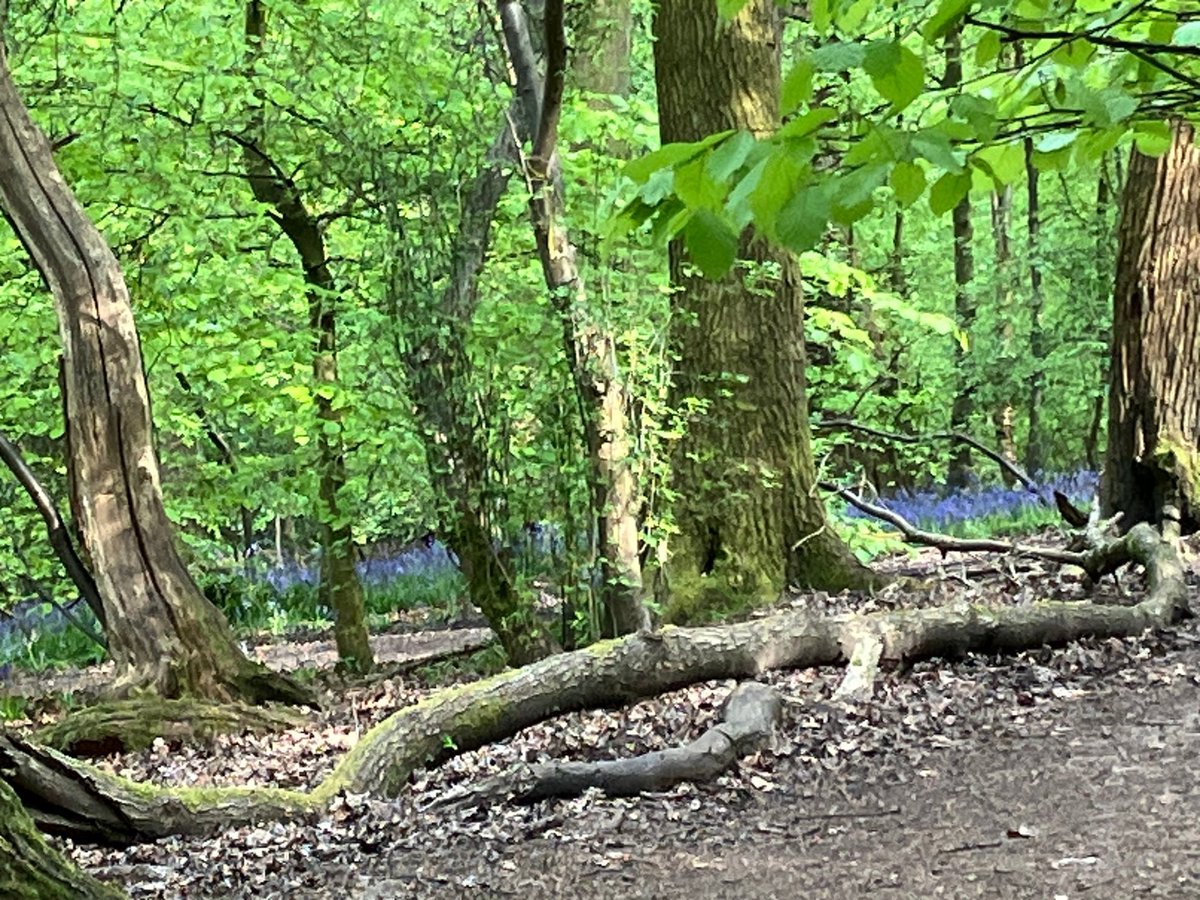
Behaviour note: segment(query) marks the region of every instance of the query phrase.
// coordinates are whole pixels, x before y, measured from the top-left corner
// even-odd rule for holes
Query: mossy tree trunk
[[[36,828],[17,796],[6,782],[0,779],[0,896],[9,900],[104,900],[123,896],[120,891],[105,885],[86,874],[65,857],[50,847]]]
[[[672,459],[673,516],[679,532],[671,541],[665,589],[669,596],[668,614],[678,619],[706,616],[721,606],[775,598],[788,583],[834,589],[862,584],[868,576],[829,527],[822,500],[815,489],[806,396],[802,297],[796,269],[790,257],[746,236],[740,263],[722,280],[705,280],[689,265],[681,242],[673,242],[670,254],[672,280],[680,289],[673,297],[671,345],[679,358],[672,390],[673,405],[680,410],[695,407]],[[778,123],[780,19],[774,0],[753,0],[729,23],[719,22],[716,0],[662,0],[655,15],[655,60],[662,143],[694,140],[730,128],[768,134]]]
[[[16,90],[0,46],[0,206],[52,290],[64,351],[63,378],[74,507],[103,605],[109,651],[117,665],[116,693],[147,690],[171,697],[190,695],[218,699],[306,699],[308,691],[246,659],[221,613],[205,599],[182,563],[163,504],[158,462],[153,443],[148,392],[129,293],[116,258],[57,170],[48,141],[31,119]]]
[[[364,595],[357,571],[352,530],[341,496],[347,480],[342,432],[343,413],[338,404],[337,286],[331,270],[321,224],[305,204],[296,185],[267,153],[261,107],[254,109],[249,136],[240,137],[248,180],[256,200],[272,207],[280,227],[297,252],[305,280],[314,348],[312,367],[317,418],[318,496],[322,555],[318,591],[319,602],[335,614],[335,639],[342,668],[365,673],[374,666],[366,621]],[[253,0],[246,5],[247,56],[251,69],[263,52],[267,33],[266,4]]]
[[[1123,511],[1125,527],[1140,521],[1159,522],[1165,505],[1177,507],[1186,530],[1195,530],[1200,523],[1200,155],[1191,125],[1176,123],[1171,149],[1158,159],[1133,151],[1124,193],[1119,234],[1118,264],[1114,293],[1112,353],[1110,376],[1108,439],[1102,487],[1102,505],[1106,514]]]

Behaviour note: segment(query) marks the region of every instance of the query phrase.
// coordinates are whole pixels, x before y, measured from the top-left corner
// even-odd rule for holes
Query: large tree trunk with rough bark
[[[1165,506],[1176,507],[1188,532],[1200,527],[1200,155],[1191,125],[1176,123],[1171,149],[1158,159],[1133,152],[1123,198],[1113,316],[1112,359],[1110,377],[1108,439],[1102,487],[1102,506],[1107,514],[1123,511],[1125,526],[1141,521],[1160,522]]]
[[[128,290],[115,257],[58,172],[46,137],[35,127],[18,95],[0,47],[0,206],[52,289],[63,342],[67,423],[74,497],[85,546],[104,606],[109,650],[117,666],[116,693],[147,690],[170,696],[194,695],[217,699],[303,699],[309,695],[298,686],[245,658],[221,613],[204,598],[182,563],[163,504],[158,463],[153,444],[148,391]]]
[[[629,423],[630,402],[618,363],[615,337],[590,311],[587,288],[577,264],[577,252],[565,224],[565,202],[557,139],[567,57],[561,0],[546,3],[546,77],[540,90],[530,42],[520,38],[522,28],[513,19],[522,15],[519,4],[505,0],[500,4],[509,54],[517,79],[518,96],[523,99],[523,130],[533,143],[526,174],[531,188],[530,213],[544,277],[562,327],[564,350],[580,402],[583,431],[587,447],[602,578],[601,594],[607,615],[604,630],[608,634],[623,634],[650,627],[649,613],[642,599],[642,573],[638,550],[640,494],[631,465],[632,441]]]
[[[82,872],[70,861],[47,844],[9,785],[0,779],[0,897],[10,900],[103,900],[122,897],[121,892],[105,885]]]
[[[816,492],[805,389],[803,315],[800,282],[792,259],[747,235],[736,270],[719,280],[705,280],[689,265],[681,242],[671,244],[671,278],[680,289],[673,297],[671,345],[679,357],[671,404],[682,411],[698,403],[700,411],[689,417],[672,461],[675,524],[665,582],[669,615],[677,619],[702,618],[721,606],[742,605],[775,597],[788,583],[835,589],[862,584],[869,578],[828,524],[822,499]],[[778,125],[780,22],[773,0],[753,0],[729,23],[719,21],[716,0],[662,0],[655,15],[655,59],[662,143],[692,141],[732,127],[766,135]]]
[[[306,284],[314,352],[312,364],[316,410],[319,423],[317,439],[319,516],[322,549],[318,592],[319,602],[334,613],[334,634],[342,667],[364,673],[374,666],[367,625],[363,592],[357,571],[352,529],[339,497],[347,481],[342,431],[343,412],[336,403],[338,386],[337,311],[338,288],[331,270],[322,229],[316,217],[308,210],[298,189],[266,151],[261,109],[254,109],[249,135],[240,139],[248,180],[256,200],[272,207],[281,229],[297,251]],[[265,3],[252,0],[246,6],[245,25],[248,63],[252,65],[262,55],[267,26]]]

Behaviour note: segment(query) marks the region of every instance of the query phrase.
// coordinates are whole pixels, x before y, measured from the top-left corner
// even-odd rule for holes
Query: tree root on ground
[[[539,764],[521,764],[505,773],[458,790],[439,801],[438,806],[465,807],[512,800],[530,802],[551,797],[575,797],[594,787],[611,796],[631,796],[646,792],[665,790],[683,781],[711,781],[732,766],[739,758],[760,748],[770,741],[781,716],[782,699],[772,687],[752,681],[742,683],[730,693],[724,707],[721,722],[687,745],[643,754],[632,758],[586,762],[557,761]]]
[[[884,661],[895,664],[933,656],[956,658],[968,652],[1010,652],[1087,637],[1127,636],[1170,625],[1186,613],[1185,583],[1176,545],[1146,524],[1093,551],[1098,569],[1109,570],[1132,560],[1145,565],[1149,589],[1143,602],[1129,607],[1083,602],[1044,602],[1014,608],[959,602],[936,608],[831,616],[795,611],[744,623],[639,634],[563,654],[477,682],[446,689],[394,714],[369,731],[317,788],[309,794],[268,788],[167,789],[137,784],[0,732],[0,773],[15,788],[39,824],[81,838],[117,842],[151,839],[174,833],[197,834],[230,826],[318,811],[340,791],[390,796],[399,792],[415,769],[439,764],[454,753],[471,750],[512,735],[523,728],[567,711],[617,705],[710,679],[751,678],[773,669],[849,664],[843,696],[862,696],[873,682],[877,667]]]

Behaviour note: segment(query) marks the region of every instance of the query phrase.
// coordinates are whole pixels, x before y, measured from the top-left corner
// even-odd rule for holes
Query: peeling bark
[[[532,137],[532,153],[525,166],[530,186],[530,214],[545,281],[561,324],[565,353],[580,401],[582,424],[589,460],[598,549],[601,557],[602,595],[609,618],[605,632],[623,634],[650,627],[649,613],[642,599],[642,575],[638,547],[639,490],[631,465],[632,441],[629,420],[630,401],[618,364],[615,337],[590,314],[587,289],[577,265],[577,252],[565,224],[565,201],[557,141],[567,55],[561,0],[546,3],[547,77],[539,87],[530,42],[521,38],[513,18],[521,16],[519,4],[501,0],[506,42],[518,83],[518,95],[523,98],[523,137]]]

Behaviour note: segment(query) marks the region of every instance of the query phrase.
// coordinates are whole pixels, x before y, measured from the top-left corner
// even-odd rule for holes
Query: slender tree
[[[592,485],[592,501],[601,560],[602,596],[607,614],[606,633],[621,634],[650,627],[649,615],[641,596],[643,584],[638,548],[638,488],[630,462],[632,443],[628,414],[630,402],[617,361],[616,343],[612,334],[590,311],[586,284],[577,264],[577,251],[565,223],[565,201],[557,142],[567,60],[562,0],[550,0],[545,4],[546,34],[546,78],[540,84],[529,43],[520,41],[520,30],[509,24],[512,16],[519,13],[519,5],[501,0],[506,39],[524,112],[525,132],[533,142],[525,171],[531,188],[530,213],[543,274],[562,327],[564,348],[579,398]]]
[[[1043,430],[1041,415],[1045,377],[1046,340],[1042,320],[1045,303],[1042,274],[1040,224],[1041,215],[1040,200],[1040,174],[1034,163],[1034,148],[1032,139],[1026,138],[1024,142],[1027,194],[1027,250],[1030,296],[1029,300],[1030,316],[1029,350],[1032,367],[1029,380],[1028,417],[1029,430],[1025,456],[1025,469],[1031,474],[1037,474],[1044,466]]]
[[[954,303],[956,323],[962,332],[970,337],[976,316],[974,289],[975,272],[972,217],[970,197],[968,192],[952,209],[952,221],[954,264]],[[951,431],[967,433],[974,408],[975,376],[967,347],[957,342],[955,348],[956,387],[951,413]],[[961,85],[963,74],[960,31],[956,30],[947,38],[944,83],[949,89]],[[962,487],[967,484],[971,466],[971,448],[963,441],[956,445],[947,476],[948,485]]]
[[[682,242],[672,243],[669,260],[674,284],[671,343],[678,359],[672,394],[674,407],[701,409],[689,417],[673,458],[673,515],[678,533],[672,538],[664,588],[670,596],[669,614],[677,618],[705,615],[712,606],[773,598],[789,583],[834,588],[863,583],[866,575],[827,523],[823,501],[816,491],[805,388],[803,314],[800,285],[793,259],[747,233],[740,242],[739,263],[728,276],[706,281],[689,264]],[[751,0],[731,22],[720,22],[715,0],[662,0],[654,17],[656,78],[662,143],[696,140],[730,128],[766,135],[778,125],[780,16],[774,0]]]
[[[309,209],[294,182],[280,168],[266,150],[261,108],[254,108],[249,135],[234,136],[242,148],[248,180],[256,200],[272,207],[277,222],[296,250],[307,287],[310,326],[314,344],[312,367],[319,427],[317,436],[319,516],[321,532],[319,601],[335,615],[334,633],[341,666],[362,673],[373,668],[373,658],[366,621],[363,592],[356,568],[355,549],[350,522],[342,508],[341,494],[346,483],[345,451],[341,434],[343,412],[335,402],[338,385],[337,303],[338,286],[332,272],[321,224]],[[246,5],[247,59],[250,69],[263,52],[267,31],[267,5],[253,0]]]
[[[16,90],[0,45],[0,206],[53,292],[64,351],[64,388],[74,509],[103,604],[109,650],[117,666],[116,694],[147,690],[171,697],[189,695],[226,699],[305,699],[309,695],[294,683],[246,659],[221,613],[204,597],[182,563],[163,504],[157,456],[153,444],[148,392],[128,290],[115,256],[58,172],[47,139],[32,121]]]
[[[1179,122],[1174,124],[1171,148],[1159,159],[1133,151],[1123,195],[1114,299],[1107,450],[1102,481],[1102,505],[1106,514],[1124,512],[1123,527],[1140,521],[1161,522],[1166,506],[1177,508],[1187,531],[1200,526],[1200,154],[1192,125]]]

